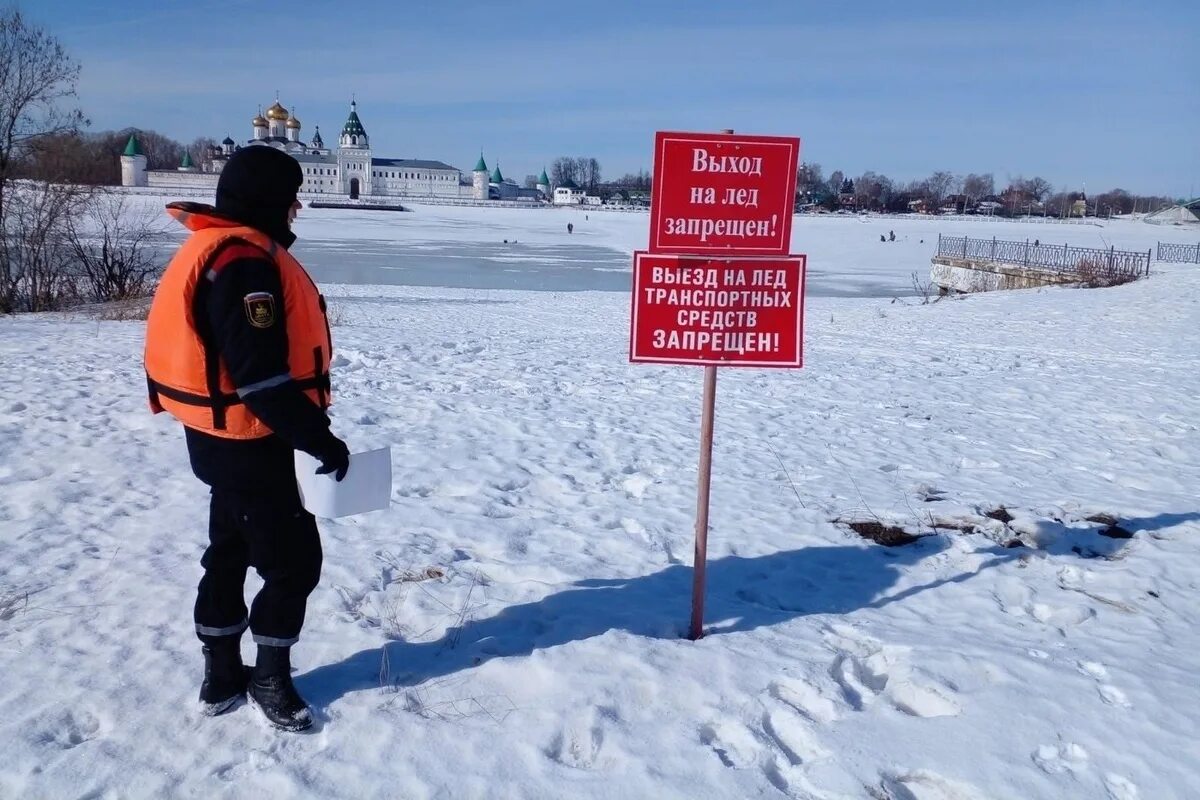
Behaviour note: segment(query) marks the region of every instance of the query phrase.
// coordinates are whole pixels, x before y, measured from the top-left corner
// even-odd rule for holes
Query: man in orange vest
[[[193,616],[206,663],[200,698],[202,710],[210,715],[222,714],[245,695],[280,730],[304,730],[313,723],[310,711],[290,678],[290,647],[298,641],[308,596],[318,583],[323,554],[314,517],[302,507],[295,480],[293,450],[303,450],[322,462],[319,472],[343,479],[349,467],[348,447],[329,430],[331,340],[323,299],[313,281],[287,249],[296,239],[290,228],[300,205],[296,197],[304,175],[295,159],[272,147],[256,145],[236,151],[219,176],[215,207],[194,203],[172,203],[167,210],[192,232],[170,262],[156,291],[148,319],[145,360],[151,410],[169,412],[183,423],[192,470],[211,490],[209,537]],[[242,665],[240,641],[247,626],[259,648],[253,670]],[[264,583],[247,612],[243,591],[244,577],[252,565]]]

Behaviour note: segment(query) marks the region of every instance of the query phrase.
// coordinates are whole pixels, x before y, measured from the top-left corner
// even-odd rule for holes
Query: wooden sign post
[[[630,355],[631,362],[704,365],[704,373],[696,521],[692,611],[688,638],[702,638],[717,366],[801,367],[805,257],[788,255],[800,143],[798,138],[736,136],[728,129],[721,134],[656,133],[649,249],[635,254],[631,316]]]

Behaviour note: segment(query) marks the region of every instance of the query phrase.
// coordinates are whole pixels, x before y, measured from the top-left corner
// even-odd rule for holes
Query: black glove
[[[343,441],[331,435],[332,440],[328,447],[319,457],[322,465],[315,472],[322,475],[334,473],[335,480],[339,482],[343,480],[349,470],[349,450]]]

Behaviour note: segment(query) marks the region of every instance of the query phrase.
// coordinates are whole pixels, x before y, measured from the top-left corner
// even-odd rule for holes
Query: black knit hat
[[[287,222],[288,211],[295,201],[303,179],[302,169],[295,159],[282,151],[270,146],[252,145],[240,149],[231,156],[221,171],[216,192],[216,209],[223,214],[260,230],[286,246],[295,241]]]

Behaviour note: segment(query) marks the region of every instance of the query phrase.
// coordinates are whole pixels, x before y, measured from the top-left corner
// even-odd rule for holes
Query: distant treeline
[[[941,170],[924,179],[903,183],[870,170],[854,178],[836,169],[826,179],[819,163],[800,164],[796,184],[796,205],[828,209],[901,213],[909,211],[975,213],[1009,216],[1038,215],[1062,217],[1078,216],[1084,208],[1088,215],[1105,216],[1155,210],[1175,202],[1169,196],[1137,195],[1119,188],[1092,195],[1073,189],[1056,190],[1047,179],[1016,177],[1000,190],[992,173],[959,175]],[[156,131],[128,129],[93,133],[71,132],[42,137],[13,170],[22,177],[87,185],[118,185],[121,180],[119,158],[131,134],[136,133],[150,170],[179,168],[186,150],[197,167],[203,166],[216,142],[203,136],[186,145]],[[651,174],[645,170],[607,182],[601,180],[601,164],[593,157],[556,157],[548,174],[553,187],[570,182],[601,197],[651,191]],[[537,181],[529,175],[525,181],[531,188]]]
[[[193,163],[199,167],[208,159],[209,148],[215,144],[211,138],[201,137],[187,145],[152,130],[125,129],[118,131],[89,132],[71,131],[39,137],[22,156],[14,171],[21,177],[57,182],[66,182],[84,185],[119,185],[121,181],[119,155],[123,152],[131,134],[136,134],[149,169],[175,169],[181,165],[185,151],[190,153]]]
[[[1057,192],[1050,182],[1040,177],[1026,178],[1017,176],[999,191],[992,173],[959,175],[941,170],[924,179],[902,183],[870,170],[853,178],[836,169],[826,180],[820,164],[801,164],[797,174],[797,204],[833,210],[844,209],[881,212],[929,212],[982,213],[1007,216],[1039,215],[1061,217],[1088,215],[1105,216],[1155,210],[1173,202],[1170,197],[1137,195],[1119,188],[1088,196],[1081,190],[1061,189]]]

